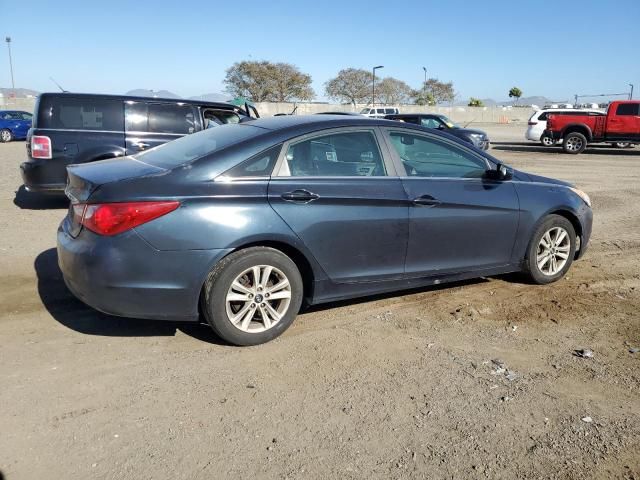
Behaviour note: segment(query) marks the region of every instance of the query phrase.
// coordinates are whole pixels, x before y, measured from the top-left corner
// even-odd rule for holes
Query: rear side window
[[[546,121],[548,117],[548,113],[546,111],[538,116],[537,120],[542,121]]]
[[[81,130],[122,131],[124,127],[123,123],[123,105],[122,101],[101,98],[83,97],[48,96],[40,99],[38,113],[38,128]]]
[[[282,145],[280,144],[258,154],[227,171],[223,176],[230,178],[254,177],[261,176],[270,176],[280,153]]]
[[[196,117],[194,107],[189,105],[135,102],[127,102],[125,105],[126,129],[129,132],[135,131],[156,133],[179,134],[183,135],[196,132]]]
[[[238,125],[223,125],[216,128],[208,129],[191,135],[187,135],[159,146],[132,156],[145,163],[162,168],[169,169],[188,163],[230,146],[260,135],[264,130],[245,124]]]
[[[634,116],[639,114],[638,111],[640,104],[619,104],[617,107],[616,111],[616,115],[630,116]]]

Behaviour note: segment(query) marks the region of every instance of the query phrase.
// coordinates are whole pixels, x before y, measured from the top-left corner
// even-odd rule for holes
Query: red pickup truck
[[[547,121],[547,127],[542,136],[549,136],[556,141],[562,140],[565,153],[577,154],[584,151],[588,143],[609,142],[617,146],[624,146],[634,143],[640,143],[640,101],[615,101],[610,104],[606,113],[587,112],[583,115],[565,115],[561,113],[549,115]]]

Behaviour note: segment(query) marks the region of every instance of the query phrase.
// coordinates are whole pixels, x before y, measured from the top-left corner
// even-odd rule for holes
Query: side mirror
[[[504,181],[509,180],[513,178],[513,173],[511,169],[507,167],[503,164],[498,164],[496,168],[497,169],[489,170],[486,173],[487,178],[495,180]]]

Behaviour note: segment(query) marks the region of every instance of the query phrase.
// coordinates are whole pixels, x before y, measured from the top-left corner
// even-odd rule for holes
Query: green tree
[[[413,91],[413,97],[416,104],[422,106],[435,106],[437,102],[435,98],[432,93],[419,90]]]
[[[511,98],[515,98],[516,105],[519,99],[522,95],[523,94],[522,90],[517,87],[512,87],[509,91],[509,97]]]
[[[476,99],[478,98],[471,97],[468,104],[469,107],[483,107],[484,105],[481,99]]]
[[[413,91],[410,86],[403,81],[390,77],[386,77],[376,84],[376,103],[387,104],[399,104],[408,103],[412,97]]]
[[[234,96],[245,97],[255,102],[269,101],[274,102],[283,102],[295,100],[311,100],[315,95],[311,87],[311,77],[299,71],[296,66],[285,63],[274,63],[266,61],[242,61],[234,64],[227,70],[224,81],[227,92]]]
[[[325,83],[325,90],[326,96],[344,103],[350,103],[354,105],[357,103],[364,103],[370,99],[372,90],[372,73],[366,70],[353,68],[348,68],[339,71],[336,77],[330,80]]]

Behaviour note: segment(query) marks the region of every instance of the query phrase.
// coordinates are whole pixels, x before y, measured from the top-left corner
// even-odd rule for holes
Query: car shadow
[[[492,142],[492,150],[520,152],[543,153],[570,155],[564,153],[561,146],[557,146],[545,147],[538,144],[522,142]],[[605,145],[589,145],[585,151],[580,155],[630,155],[640,150],[632,148],[626,148],[620,149]]]
[[[177,322],[158,320],[150,320],[126,318],[113,316],[102,313],[86,305],[79,300],[69,291],[64,282],[58,263],[57,250],[52,248],[40,253],[33,264],[37,277],[37,285],[40,298],[44,306],[54,319],[66,327],[77,332],[88,335],[118,337],[174,336],[179,331],[198,340],[222,346],[230,345],[217,337],[209,326],[203,323],[193,322]]]
[[[48,194],[29,192],[25,189],[24,184],[16,191],[13,203],[18,207],[22,209],[36,210],[57,209],[67,209],[69,205],[69,200],[63,193],[57,194]]]

